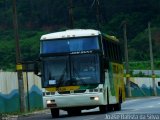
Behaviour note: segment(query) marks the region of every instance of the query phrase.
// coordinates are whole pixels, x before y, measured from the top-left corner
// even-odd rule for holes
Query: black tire
[[[52,118],[56,118],[59,117],[59,109],[57,108],[52,108],[50,109],[51,111]]]
[[[114,111],[120,111],[121,109],[122,97],[120,95],[119,99],[119,103],[115,104],[114,107]]]
[[[81,110],[79,109],[70,109],[72,110],[68,110],[67,112],[69,116],[73,116],[80,115],[81,114]]]
[[[114,105],[114,111],[120,111],[121,109],[121,103],[118,103]]]
[[[108,105],[108,109],[109,113],[111,111],[113,111],[113,105]]]
[[[102,105],[100,106],[99,107],[100,113],[105,113],[109,111],[110,107],[107,105]]]
[[[115,112],[116,111],[120,111],[121,109],[122,98],[122,94],[118,93],[120,94],[119,99],[119,103],[115,104],[114,107]]]
[[[107,87],[107,107],[106,105],[107,109],[108,113],[109,112],[113,110],[113,105],[109,104],[109,92]]]

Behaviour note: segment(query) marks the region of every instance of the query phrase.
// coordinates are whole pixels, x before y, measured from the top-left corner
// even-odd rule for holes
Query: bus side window
[[[109,53],[108,48],[109,50],[108,41],[105,40],[105,42],[106,46],[105,44],[106,48],[105,47],[106,56],[105,56],[108,60],[109,58]]]
[[[111,49],[110,44],[107,40],[106,44],[107,42],[107,47],[106,51],[107,49],[106,53],[107,51],[107,57],[109,61],[111,58],[111,51],[110,47]]]
[[[119,49],[119,45],[116,46],[117,56],[117,61],[120,61],[120,54]]]
[[[120,45],[118,48],[119,54],[119,61],[122,62],[122,53]]]
[[[115,59],[114,48],[114,44],[112,42],[111,45],[111,57],[114,62]]]
[[[108,46],[108,41],[104,39],[103,38],[103,42],[104,48],[105,58],[109,59],[109,55],[108,50],[109,49]]]
[[[109,55],[108,53],[109,57],[109,61],[110,60],[112,59],[111,55],[112,55],[111,49],[111,45],[109,41],[108,43],[108,50],[107,48]]]
[[[117,43],[115,48],[116,56],[116,61],[118,61],[119,63],[120,59],[120,55],[118,47],[119,49],[119,45]]]
[[[114,57],[114,61],[117,61],[117,53],[116,48],[117,46],[114,42],[113,45],[113,51]]]
[[[120,54],[118,49],[119,45],[117,43],[116,47],[117,55],[117,61],[120,61]]]

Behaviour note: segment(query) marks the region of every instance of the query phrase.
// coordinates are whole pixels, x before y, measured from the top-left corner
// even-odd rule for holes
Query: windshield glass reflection
[[[99,59],[98,55],[90,54],[86,54],[82,55],[75,55],[56,57],[47,58],[44,63],[45,68],[44,69],[45,74],[44,81],[46,86],[48,85],[57,86],[61,86],[80,85],[95,84],[99,83],[100,79]]]

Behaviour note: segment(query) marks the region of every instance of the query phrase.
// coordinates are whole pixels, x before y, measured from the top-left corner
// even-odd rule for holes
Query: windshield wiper
[[[75,68],[73,64],[73,71],[77,77],[72,77],[71,79],[82,82],[82,85],[86,85],[86,82],[82,79],[81,78],[79,74]],[[77,78],[78,78],[78,79],[77,80]]]
[[[60,78],[60,79],[56,81],[58,81],[57,86],[58,87],[60,87],[63,83],[65,86],[64,82],[68,80],[63,78],[65,77],[65,72],[68,76],[68,72],[67,68],[68,66],[67,65],[68,61],[66,59],[66,64],[64,65],[66,65],[63,71],[63,73]],[[66,78],[67,78],[67,77],[66,76]]]
[[[64,82],[64,78],[66,70],[66,67],[63,71],[63,73],[60,78],[60,79],[56,81],[58,81],[57,86],[58,87],[60,87]]]

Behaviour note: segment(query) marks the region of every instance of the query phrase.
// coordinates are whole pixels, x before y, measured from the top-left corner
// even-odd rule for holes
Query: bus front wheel
[[[57,108],[52,108],[50,109],[51,111],[52,118],[56,118],[59,117],[59,109]]]
[[[104,113],[108,112],[108,105],[102,105],[98,107],[100,108],[99,109],[101,113]]]
[[[120,111],[121,109],[121,103],[116,103],[118,104],[114,104],[114,111]]]
[[[120,111],[121,109],[122,97],[120,95],[119,100],[120,101],[116,104],[113,105],[115,106],[113,106],[115,111]]]
[[[69,116],[73,116],[80,115],[81,114],[81,110],[79,109],[71,109],[67,111],[67,112]]]

